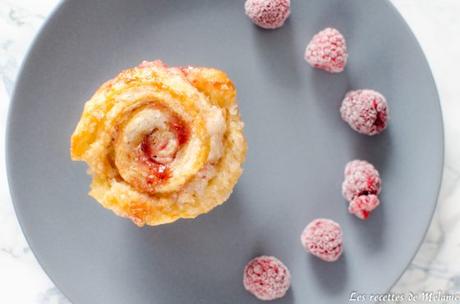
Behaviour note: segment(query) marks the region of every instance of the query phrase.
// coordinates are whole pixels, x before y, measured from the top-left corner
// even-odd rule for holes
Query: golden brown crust
[[[246,143],[243,133],[243,127],[235,100],[236,92],[235,87],[224,72],[209,68],[168,68],[160,62],[153,62],[123,71],[118,76],[102,85],[85,105],[82,116],[71,139],[71,156],[73,160],[81,160],[88,163],[90,173],[93,177],[90,194],[105,207],[111,209],[118,215],[129,218],[138,225],[155,225],[172,222],[180,218],[192,218],[209,211],[227,199],[241,174],[246,151]],[[154,178],[152,182],[146,182],[145,176],[151,176],[151,166],[139,161],[140,141],[148,135],[151,129],[163,131],[162,136],[169,139],[167,148],[172,151],[165,159],[168,164],[159,163],[161,170],[170,170],[166,179]],[[172,128],[162,122],[171,120],[171,115],[180,117],[190,134],[186,142],[178,146],[175,136],[177,127]],[[224,120],[223,134],[218,122],[221,116]]]

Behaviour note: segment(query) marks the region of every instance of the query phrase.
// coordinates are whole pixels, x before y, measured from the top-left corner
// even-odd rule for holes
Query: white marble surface
[[[444,117],[446,146],[446,158],[443,183],[438,207],[425,240],[414,260],[397,284],[393,288],[393,292],[447,291],[460,292],[460,128],[460,103],[457,99],[460,94],[459,78],[456,74],[460,69],[460,17],[460,0],[391,0],[408,22],[418,38],[426,54],[432,68],[438,87],[441,99]],[[4,146],[0,150],[0,248],[0,303],[17,304],[59,304],[70,303],[54,286],[37,263],[22,234],[16,219],[8,191],[4,163]],[[34,36],[48,14],[59,0],[0,0],[0,144],[3,146],[6,117],[10,93],[21,61]]]

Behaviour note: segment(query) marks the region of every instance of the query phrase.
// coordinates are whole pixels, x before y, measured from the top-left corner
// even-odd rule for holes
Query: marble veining
[[[400,293],[444,290],[442,291],[460,292],[460,265],[458,261],[460,254],[460,145],[460,104],[456,99],[459,94],[457,73],[460,69],[460,61],[456,59],[460,53],[460,40],[458,36],[460,32],[460,0],[391,0],[405,18],[421,43],[432,69],[439,90],[443,112],[446,144],[444,176],[438,206],[425,239],[413,261],[393,288],[391,292]],[[0,303],[29,304],[66,304],[70,303],[58,290],[39,266],[26,242],[17,222],[12,205],[7,186],[4,157],[4,147],[0,147],[0,195],[1,199],[0,208],[0,284],[3,288],[0,297]],[[4,144],[6,116],[11,91],[23,57],[33,38],[45,19],[57,4],[59,0],[0,0],[0,143]]]

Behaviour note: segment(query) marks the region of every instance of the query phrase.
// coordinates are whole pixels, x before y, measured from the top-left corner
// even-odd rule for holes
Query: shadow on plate
[[[354,220],[350,221],[354,229],[354,233],[358,234],[360,239],[365,246],[364,246],[370,253],[379,251],[386,246],[384,246],[384,232],[385,202],[381,202],[381,203],[371,214],[368,220],[362,220],[353,215],[353,219]]]
[[[333,294],[337,294],[342,292],[344,287],[345,287],[348,276],[346,256],[346,252],[344,252],[338,261],[334,262],[325,262],[314,256],[308,253],[307,257],[311,269],[313,269],[314,275],[317,280],[318,280],[319,284],[326,294],[330,293]]]
[[[353,138],[353,152],[354,158],[366,160],[373,164],[379,172],[382,180],[382,192],[380,196],[381,204],[371,214],[368,220],[363,221],[355,217],[351,222],[356,232],[360,235],[360,239],[366,244],[366,249],[372,252],[378,251],[384,247],[384,241],[385,213],[386,205],[384,200],[382,200],[382,193],[389,191],[385,186],[385,182],[386,172],[392,170],[388,167],[392,165],[388,160],[393,158],[392,156],[394,147],[391,138],[391,123],[388,128],[379,135],[369,136],[359,134],[350,129],[350,132],[357,133]]]
[[[294,43],[294,36],[293,27],[289,19],[288,19],[283,27],[275,30],[266,30],[254,25],[253,27],[253,31],[255,42],[254,46],[260,54],[260,68],[273,82],[291,89],[298,89],[302,84],[302,77],[300,74],[299,68],[304,68],[304,66],[299,64],[298,51]]]
[[[124,226],[124,238],[131,239],[130,258],[131,269],[126,280],[136,280],[135,286],[143,286],[142,281],[148,280],[151,284],[149,290],[144,290],[145,298],[156,296],[158,303],[235,303],[247,293],[242,284],[242,276],[245,263],[255,256],[251,254],[260,254],[265,251],[263,239],[259,240],[248,237],[252,220],[245,214],[239,192],[236,188],[229,200],[209,213],[192,220],[180,220],[172,224],[145,228],[140,231],[136,227]],[[257,244],[253,252],[247,249],[253,246]],[[178,289],[182,290],[179,294],[173,291]],[[250,296],[247,303],[252,303]]]

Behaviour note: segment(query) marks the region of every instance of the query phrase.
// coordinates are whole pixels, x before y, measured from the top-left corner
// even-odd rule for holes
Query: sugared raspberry
[[[245,5],[245,11],[246,15],[250,18],[252,22],[261,27],[267,29],[275,29],[281,27],[290,14],[290,0],[246,0]]]
[[[337,29],[331,28],[326,28],[315,35],[307,46],[305,53],[305,60],[313,67],[321,69],[331,73],[338,73],[343,71],[346,65],[348,56],[346,42],[344,37]]]
[[[351,91],[346,94],[341,106],[340,111],[342,119],[349,124],[352,129],[362,134],[371,135],[375,135],[381,133],[388,125],[389,112],[387,102],[383,95],[373,90],[364,89],[362,90]]]
[[[320,219],[316,219],[307,225],[301,235],[301,242],[306,251],[311,253],[312,255],[316,256],[325,261],[330,262],[336,261],[341,256],[343,249],[343,245],[342,230],[339,224],[329,219]]]
[[[356,197],[351,200],[348,209],[349,212],[356,215],[359,218],[364,220],[368,218],[371,211],[375,209],[380,203],[378,196],[374,194],[367,194],[365,195],[361,195]]]
[[[281,261],[274,257],[268,256],[260,256],[251,260],[246,266],[244,270],[244,275],[243,282],[245,289],[261,300],[272,300],[280,298],[284,296],[290,287],[291,277],[289,270]]]
[[[346,200],[350,203],[348,209],[350,213],[354,214],[361,219],[367,219],[371,211],[375,209],[380,203],[378,196],[381,191],[381,180],[378,172],[372,164],[362,160],[354,160],[347,163],[344,173],[345,178],[342,187],[342,193]]]

